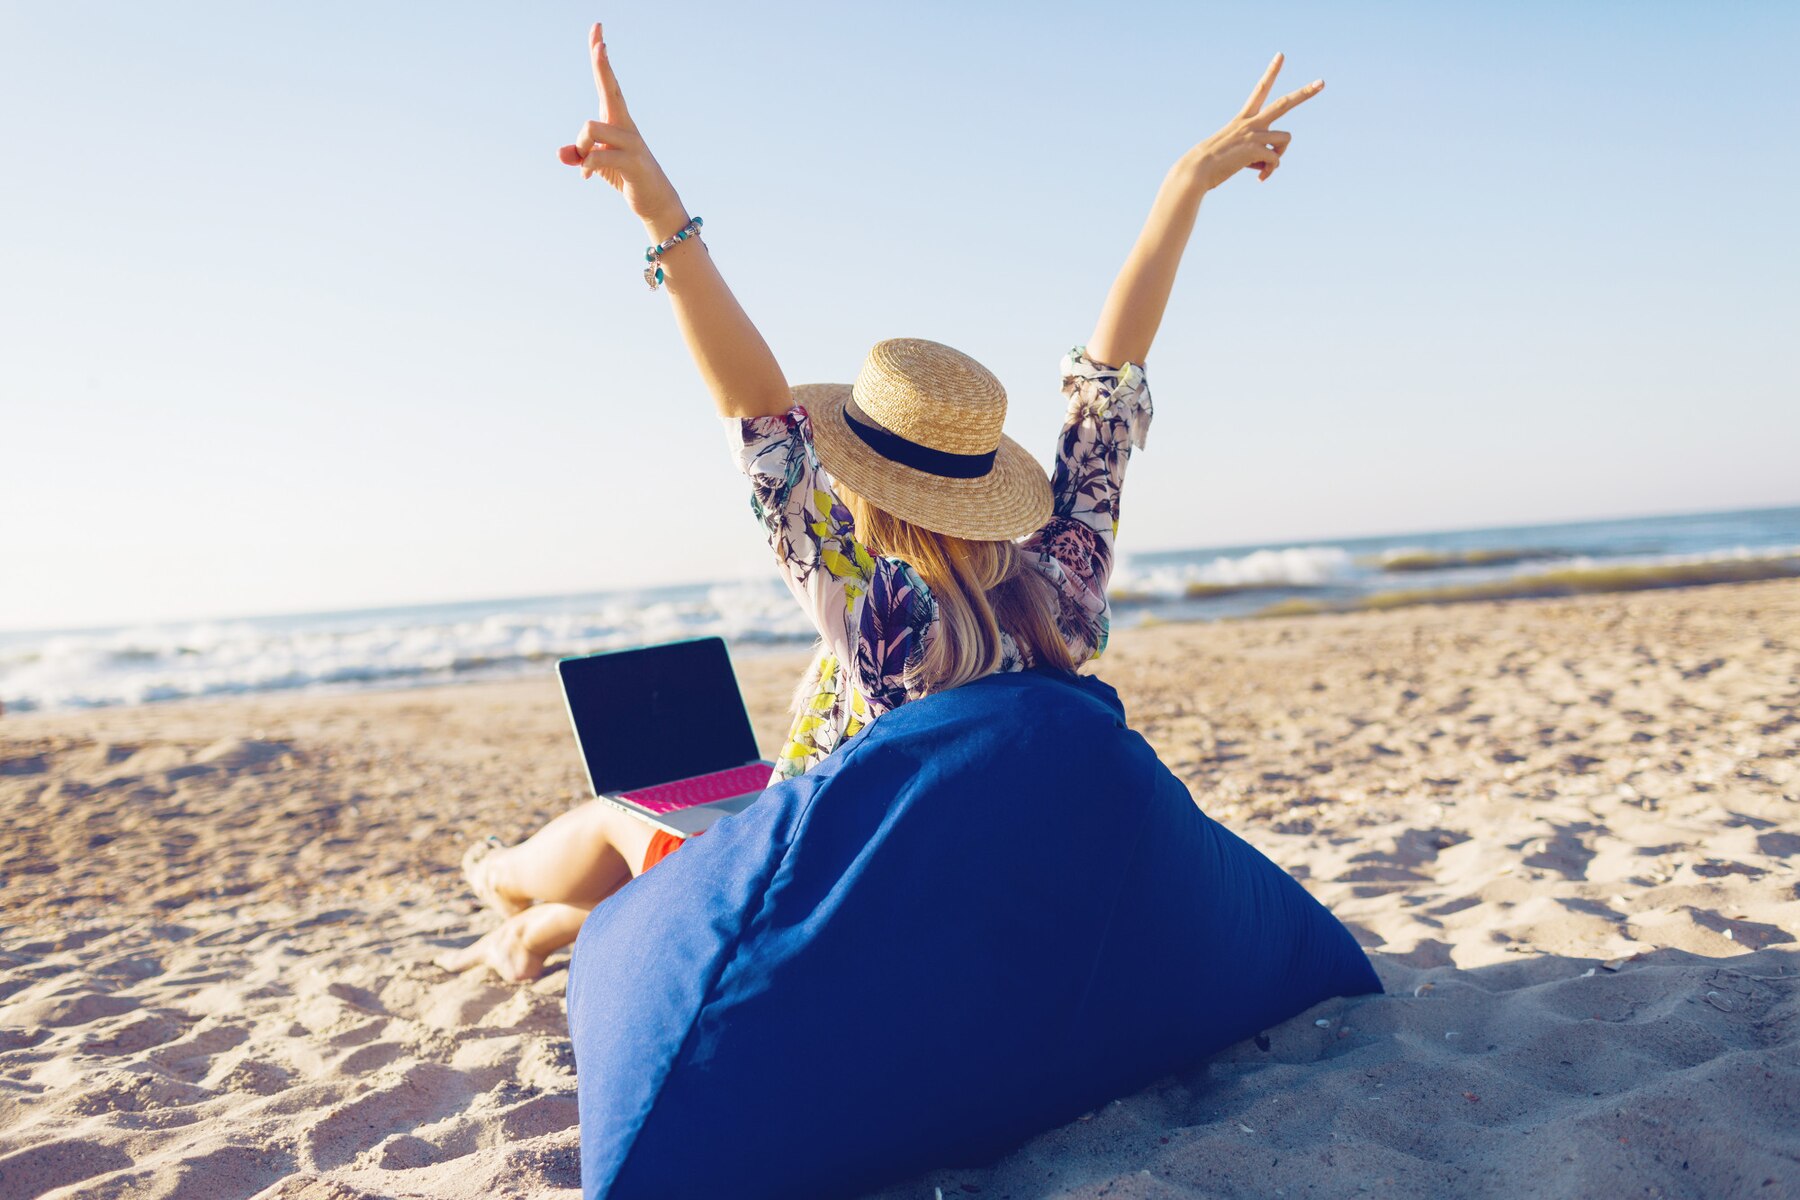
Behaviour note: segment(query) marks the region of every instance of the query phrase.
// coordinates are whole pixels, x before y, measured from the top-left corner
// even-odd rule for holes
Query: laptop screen
[[[557,665],[576,734],[594,792],[621,792],[743,765],[759,758],[757,745],[723,639],[712,636],[564,659]]]

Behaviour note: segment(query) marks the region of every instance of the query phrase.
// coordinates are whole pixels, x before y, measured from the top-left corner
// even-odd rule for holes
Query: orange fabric
[[[640,872],[647,870],[685,843],[687,839],[671,834],[664,830],[656,829],[646,850]],[[697,837],[706,831],[702,830],[690,836]]]

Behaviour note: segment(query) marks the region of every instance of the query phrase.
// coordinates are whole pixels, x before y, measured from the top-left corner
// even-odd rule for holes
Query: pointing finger
[[[1285,114],[1301,103],[1317,94],[1324,86],[1324,80],[1318,80],[1278,99],[1259,115],[1271,121]]]
[[[603,44],[603,31],[601,23],[596,23],[590,27],[588,55],[597,93],[601,100],[605,99],[604,84],[600,70],[600,49]]]
[[[630,120],[618,81],[611,65],[600,25],[596,23],[590,37],[590,50],[597,92],[599,97],[601,118],[610,123],[623,123]]]
[[[1284,55],[1278,52],[1274,57],[1250,95],[1239,115],[1243,117],[1249,117],[1257,114],[1268,95],[1274,81],[1284,61]]]

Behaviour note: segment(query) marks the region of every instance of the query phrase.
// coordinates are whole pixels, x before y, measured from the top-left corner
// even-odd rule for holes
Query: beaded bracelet
[[[665,278],[664,272],[659,260],[663,253],[688,237],[698,235],[703,224],[702,218],[695,216],[681,230],[660,244],[648,247],[646,253],[646,261],[653,265],[644,271],[647,283],[652,291],[656,290]]]

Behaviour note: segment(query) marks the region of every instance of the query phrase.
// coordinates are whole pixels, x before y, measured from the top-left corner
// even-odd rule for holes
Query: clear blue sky
[[[1122,550],[1800,502],[1799,104],[1793,79],[1800,7],[1790,3],[1254,4],[312,4],[10,4],[0,9],[0,440],[0,628],[44,627],[556,592],[772,573],[741,479],[663,295],[644,288],[641,225],[600,179],[584,184],[554,153],[595,110],[584,37],[599,18],[634,115],[791,382],[853,379],[868,347],[885,336],[931,337],[973,354],[1008,386],[1010,434],[1048,459],[1062,410],[1056,363],[1085,338],[1169,164],[1229,118],[1276,49],[1288,54],[1282,89],[1323,76],[1326,91],[1284,121],[1296,140],[1269,183],[1241,176],[1207,198],[1146,371],[1159,414],[1123,499]]]

